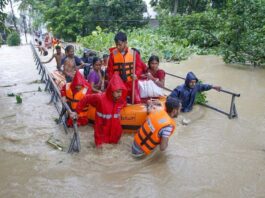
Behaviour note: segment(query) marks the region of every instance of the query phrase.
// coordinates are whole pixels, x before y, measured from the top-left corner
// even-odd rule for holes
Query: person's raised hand
[[[222,88],[219,86],[213,86],[212,88],[220,92]]]

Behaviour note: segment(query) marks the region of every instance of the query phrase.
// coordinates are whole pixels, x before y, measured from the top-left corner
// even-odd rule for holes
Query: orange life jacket
[[[138,145],[144,152],[146,155],[150,154],[153,149],[158,145],[159,145],[161,141],[161,137],[159,136],[159,132],[161,129],[170,125],[173,126],[173,131],[172,129],[171,136],[176,126],[175,122],[164,110],[160,110],[160,111],[151,112],[148,116],[145,122],[140,129],[136,134],[134,138],[134,140]]]
[[[118,72],[122,80],[126,82],[132,81],[133,67],[134,58],[133,57],[133,50],[129,49],[128,49],[127,53],[124,56],[116,49],[113,50],[114,60],[113,71],[116,72]]]
[[[70,87],[71,83],[67,83],[66,86],[66,96],[68,104],[71,104],[68,106],[72,109],[71,110],[75,111],[76,108],[79,101],[86,95],[88,88],[86,87],[83,88],[75,94],[73,96],[73,93]],[[87,116],[88,112],[88,107],[85,107],[82,112],[81,111],[78,115],[78,117],[82,117]]]

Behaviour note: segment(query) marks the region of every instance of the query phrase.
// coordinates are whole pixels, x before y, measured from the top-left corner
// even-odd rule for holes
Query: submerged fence
[[[36,65],[36,68],[41,76],[41,82],[46,84],[45,85],[45,91],[47,91],[51,94],[51,98],[49,103],[53,103],[59,114],[58,124],[62,123],[64,127],[65,133],[67,134],[69,129],[66,124],[66,116],[67,112],[71,112],[71,110],[68,104],[62,100],[61,96],[56,84],[53,79],[46,66],[42,64],[38,55],[35,48],[31,42],[31,47],[33,54],[34,61]],[[68,153],[79,152],[80,152],[81,148],[80,139],[76,120],[74,120],[73,123],[73,137],[72,137],[70,145],[68,149]]]
[[[230,95],[231,95],[231,102],[229,112],[226,112],[222,110],[207,104],[199,104],[201,105],[216,111],[223,114],[227,115],[229,119],[237,118],[238,116],[238,114],[236,108],[235,101],[235,97],[240,97],[240,94],[229,91],[222,89],[219,91]],[[185,78],[169,73],[166,72],[167,75],[184,80],[185,80]],[[167,88],[165,89],[168,91],[173,91]]]

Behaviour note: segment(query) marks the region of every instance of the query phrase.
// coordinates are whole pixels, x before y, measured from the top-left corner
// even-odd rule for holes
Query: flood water
[[[165,152],[156,152],[151,156],[141,160],[135,160],[130,154],[132,135],[125,134],[118,145],[107,145],[100,149],[94,148],[93,129],[89,126],[80,129],[81,141],[81,153],[71,155],[53,148],[45,142],[52,136],[61,140],[65,147],[69,145],[71,134],[66,135],[62,126],[55,123],[58,113],[53,105],[48,104],[50,97],[49,93],[43,91],[39,92],[39,87],[44,90],[44,84],[32,82],[40,78],[34,64],[30,46],[11,47],[1,46],[0,51],[0,104],[1,108],[0,119],[0,197],[153,197],[188,197],[210,198],[239,197],[245,198],[254,197],[265,197],[265,70],[224,64],[221,58],[216,56],[195,56],[179,64],[167,63],[161,63],[160,67],[171,73],[185,77],[187,72],[192,71],[204,82],[220,85],[225,89],[242,94],[240,98],[236,98],[236,105],[239,117],[230,121],[227,116],[201,106],[195,106],[193,112],[182,115],[176,120],[178,124],[175,134],[170,138],[169,146]],[[207,98],[210,104],[226,111],[230,108],[231,96],[212,90],[207,92]],[[184,81],[169,76],[166,80],[166,86],[172,89]],[[8,93],[28,92],[21,95],[23,102],[17,105],[15,97],[7,97]],[[180,123],[183,118],[191,120],[189,125],[185,126]],[[48,65],[50,70],[55,69],[55,61]],[[46,60],[51,56],[50,52],[47,58],[41,57],[42,60]],[[4,87],[8,85],[14,86]]]

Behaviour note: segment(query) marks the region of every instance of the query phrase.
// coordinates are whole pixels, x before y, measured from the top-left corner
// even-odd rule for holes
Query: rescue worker
[[[116,45],[116,47],[108,49],[110,50],[110,54],[108,64],[108,78],[111,79],[114,73],[118,73],[123,81],[128,91],[128,96],[132,101],[133,78],[135,81],[135,89],[134,101],[135,103],[139,103],[141,102],[140,95],[138,87],[138,83],[137,78],[139,78],[142,74],[143,69],[142,68],[143,63],[140,57],[140,54],[135,50],[128,48],[127,43],[127,37],[125,33],[121,32],[120,32],[115,35],[115,36],[114,40]],[[133,73],[133,68],[134,60],[135,62],[135,76]],[[135,53],[135,61],[134,59],[134,52]]]
[[[90,105],[95,106],[96,112],[95,118],[94,133],[95,143],[97,147],[103,144],[103,143],[116,144],[119,142],[122,133],[122,129],[120,121],[120,112],[122,108],[126,105],[126,98],[127,90],[123,82],[118,74],[114,74],[107,87],[106,92],[97,94],[87,95],[79,102],[76,109],[76,113],[71,114],[72,117],[75,118],[77,113],[80,113],[85,106]]]
[[[207,91],[211,89],[214,89],[220,92],[221,88],[220,86],[215,86],[207,84],[203,84],[199,83],[197,78],[193,72],[188,72],[185,81],[185,83],[175,88],[170,95],[172,97],[180,99],[182,103],[182,107],[181,111],[184,112],[188,112],[192,110],[196,95],[199,92]]]
[[[166,110],[158,107],[153,108],[153,109],[147,117],[146,120],[139,130],[135,135],[133,144],[132,145],[132,152],[133,156],[137,157],[141,157],[150,154],[159,144],[160,151],[164,151],[168,145],[169,138],[173,133],[176,127],[175,120],[174,122],[173,118],[177,117],[180,111],[181,105],[180,100],[170,97],[168,97],[165,104]]]
[[[75,112],[77,104],[85,95],[92,93],[92,89],[90,84],[85,80],[79,71],[76,71],[75,75],[72,82],[68,83],[62,87],[61,91],[61,95],[64,101],[67,102],[71,110]],[[88,111],[88,107],[84,107],[78,114],[78,117],[77,122],[78,126],[83,126],[87,124],[88,124],[88,116],[87,118]],[[69,117],[67,120],[67,126],[69,127],[73,125],[73,120]]]

